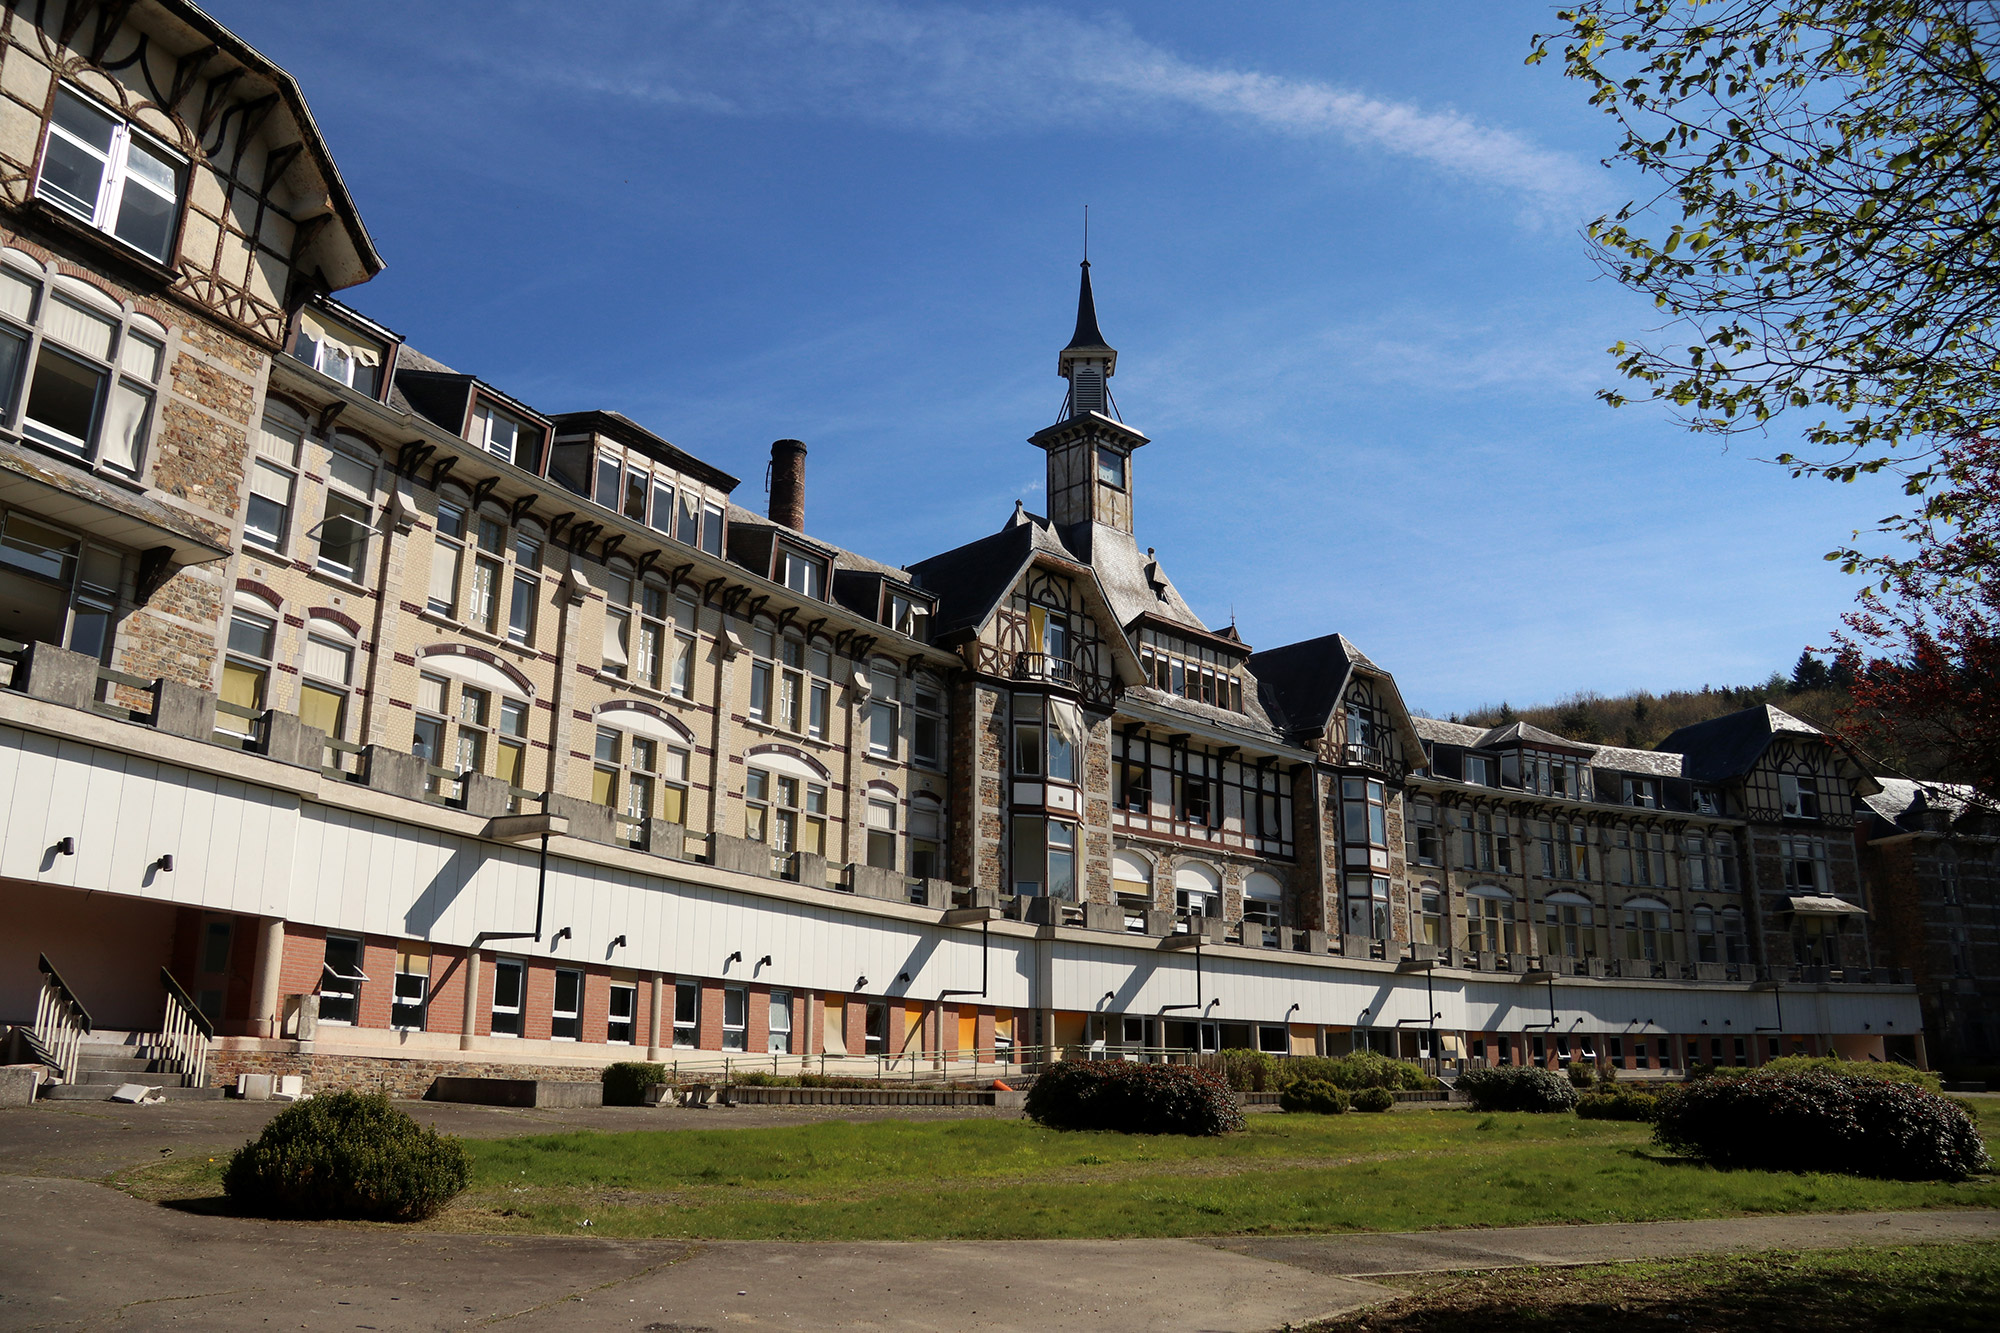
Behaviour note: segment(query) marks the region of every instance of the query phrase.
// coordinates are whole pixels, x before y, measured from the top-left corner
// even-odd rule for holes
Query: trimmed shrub
[[[1283,1062],[1280,1074],[1285,1080],[1314,1079],[1325,1081],[1350,1092],[1369,1087],[1381,1087],[1393,1090],[1424,1090],[1437,1086],[1419,1065],[1367,1051],[1359,1051],[1339,1057],[1294,1057]]]
[[[1572,1062],[1566,1069],[1567,1076],[1572,1087],[1585,1091],[1595,1088],[1600,1080],[1591,1065],[1583,1062]]]
[[[1276,1089],[1280,1081],[1280,1060],[1270,1053],[1242,1048],[1231,1048],[1220,1051],[1224,1078],[1232,1090],[1261,1092]]]
[[[1832,1057],[1813,1057],[1794,1055],[1768,1061],[1758,1068],[1764,1071],[1782,1074],[1821,1072],[1844,1077],[1863,1077],[1918,1086],[1935,1093],[1942,1092],[1941,1078],[1935,1072],[1919,1070],[1901,1063],[1878,1061],[1853,1061]]]
[[[1654,1138],[1661,1146],[1723,1167],[1832,1172],[1902,1179],[1960,1179],[1992,1167],[1974,1124],[1960,1107],[1914,1083],[1813,1069],[1797,1073],[1760,1071],[1743,1077],[1715,1078],[1667,1090],[1661,1097]]]
[[[663,1064],[642,1062],[618,1062],[606,1066],[602,1072],[603,1100],[606,1105],[638,1106],[647,1104],[647,1091],[651,1088],[668,1082],[667,1069]]]
[[[1616,1065],[1608,1062],[1598,1066],[1596,1073],[1597,1084],[1601,1088],[1609,1087],[1617,1083],[1620,1071]]]
[[[1578,1099],[1575,1109],[1580,1118],[1643,1122],[1653,1122],[1658,1116],[1658,1098],[1650,1093],[1628,1089],[1585,1092]]]
[[[1332,1115],[1343,1114],[1349,1110],[1350,1099],[1347,1093],[1331,1083],[1317,1079],[1299,1079],[1289,1083],[1279,1092],[1279,1106],[1288,1113],[1308,1113]]]
[[[1394,1095],[1389,1089],[1377,1086],[1362,1089],[1354,1094],[1352,1101],[1352,1108],[1358,1112],[1387,1112],[1394,1106]]]
[[[392,1107],[384,1093],[341,1092],[314,1096],[286,1108],[268,1123],[258,1138],[236,1151],[225,1170],[223,1185],[228,1197],[247,1210],[273,1217],[411,1221],[430,1217],[467,1186],[471,1170],[460,1141],[419,1124],[405,1112]]]
[[[1527,1066],[1500,1066],[1470,1069],[1459,1077],[1456,1088],[1467,1093],[1475,1109],[1482,1111],[1560,1112],[1570,1110],[1578,1100],[1578,1093],[1564,1077],[1546,1069]]]
[[[1108,1130],[1130,1133],[1211,1136],[1244,1129],[1243,1116],[1222,1076],[1193,1066],[1127,1063],[1122,1061],[1063,1061],[1048,1068],[1037,1077],[1025,1100],[1026,1116],[1046,1126],[1066,1130]]]

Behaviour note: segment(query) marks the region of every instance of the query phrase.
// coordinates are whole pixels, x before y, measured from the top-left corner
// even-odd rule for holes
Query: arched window
[[[1496,886],[1478,886],[1468,890],[1467,912],[1468,926],[1468,947],[1472,952],[1515,953],[1521,952],[1515,902],[1511,893]]]
[[[655,818],[671,824],[685,824],[691,734],[674,720],[628,707],[608,707],[598,710],[593,794],[598,803],[614,806],[632,820]]]
[[[317,616],[308,621],[307,634],[301,661],[301,693],[298,714],[306,725],[319,728],[335,739],[347,740],[346,723],[350,720],[348,708],[357,648],[354,636],[337,622]]]
[[[911,799],[908,810],[908,831],[910,873],[913,878],[924,879],[945,877],[945,828],[942,807],[938,801],[928,796],[918,796]]]
[[[1283,900],[1283,887],[1279,880],[1266,872],[1256,871],[1247,876],[1244,885],[1243,918],[1246,924],[1275,928],[1281,924]]]
[[[1592,905],[1587,898],[1571,892],[1559,892],[1548,895],[1545,900],[1545,954],[1554,957],[1580,958],[1591,952],[1593,919]]]
[[[1627,901],[1622,908],[1625,959],[1669,963],[1675,961],[1676,955],[1669,911],[1665,904],[1653,899],[1640,898]]]
[[[253,736],[257,723],[252,715],[269,708],[269,691],[280,609],[254,594],[238,591],[227,634],[227,653],[222,666],[220,702],[231,707],[218,711],[217,730],[232,736]]]
[[[1187,862],[1177,867],[1175,873],[1176,911],[1183,917],[1213,917],[1221,914],[1220,890],[1222,878],[1213,867],[1201,862]]]
[[[1139,853],[1128,850],[1118,850],[1113,856],[1113,876],[1114,890],[1122,895],[1139,895],[1145,897],[1146,903],[1150,907],[1153,881],[1153,869],[1151,863]]]

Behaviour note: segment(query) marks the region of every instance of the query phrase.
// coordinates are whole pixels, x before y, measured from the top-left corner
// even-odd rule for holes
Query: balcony
[[[1012,675],[1015,680],[1041,683],[1072,691],[1080,691],[1080,675],[1073,662],[1065,658],[1043,653],[1023,652],[1016,655]]]

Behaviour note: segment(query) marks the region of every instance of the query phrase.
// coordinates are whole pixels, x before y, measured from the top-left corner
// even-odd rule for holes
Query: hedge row
[[[1654,1138],[1662,1146],[1725,1167],[1834,1172],[1904,1179],[1960,1179],[1992,1168],[1972,1118],[1954,1102],[1915,1083],[1883,1079],[1871,1069],[1867,1074],[1811,1069],[1800,1072],[1756,1072],[1745,1076],[1704,1080],[1669,1089],[1660,1096]]]
[[[1225,1080],[1215,1072],[1190,1066],[1130,1063],[1122,1061],[1065,1061],[1051,1066],[1038,1075],[1024,1102],[1026,1116],[1048,1127],[1066,1130],[1108,1130],[1132,1133],[1210,1136],[1244,1129],[1244,1119]]]

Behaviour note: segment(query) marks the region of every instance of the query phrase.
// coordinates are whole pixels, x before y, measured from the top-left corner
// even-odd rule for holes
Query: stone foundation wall
[[[485,1077],[595,1083],[601,1078],[601,1066],[533,1066],[466,1060],[379,1057],[292,1052],[223,1049],[212,1054],[209,1079],[211,1086],[233,1087],[238,1074],[302,1075],[308,1093],[350,1090],[369,1092],[383,1091],[393,1098],[422,1098],[438,1077]]]

